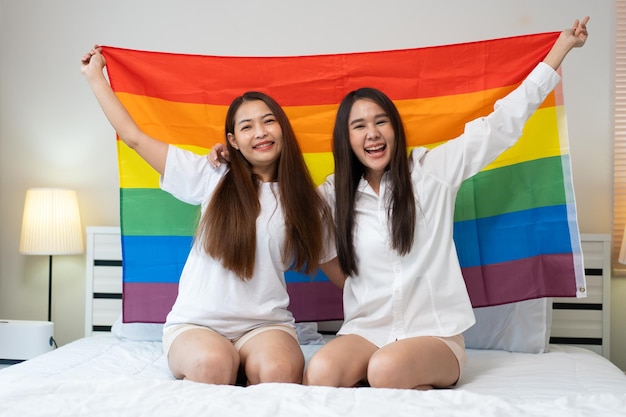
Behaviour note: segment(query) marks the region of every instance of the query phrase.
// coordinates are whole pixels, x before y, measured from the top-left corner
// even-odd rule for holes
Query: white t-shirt
[[[271,323],[281,323],[295,326],[293,316],[288,310],[289,300],[284,275],[286,268],[282,261],[282,251],[284,244],[285,228],[283,211],[279,201],[278,183],[261,183],[259,195],[261,210],[256,222],[256,250],[255,267],[252,279],[244,281],[205,253],[200,242],[195,241],[181,274],[177,298],[166,320],[165,326],[190,323],[206,326],[229,339],[237,338],[254,328]],[[168,152],[165,172],[161,180],[161,188],[183,202],[196,205],[201,204],[201,212],[205,211],[216,187],[228,169],[225,164],[215,169],[204,157],[170,145]]]
[[[387,174],[382,177],[379,196],[374,192],[366,180],[362,178],[356,191],[354,243],[359,274],[346,279],[343,293],[344,323],[338,334],[358,334],[380,347],[399,339],[420,336],[453,336],[461,333],[474,324],[475,320],[471,304],[462,275],[453,238],[453,217],[457,193],[463,181],[477,173],[517,141],[527,120],[561,79],[548,64],[540,63],[517,89],[495,104],[493,113],[466,124],[464,132],[461,136],[431,150],[419,148],[413,150],[411,156],[411,180],[416,199],[416,225],[412,250],[403,257],[392,249],[388,225],[386,192],[389,186]],[[332,206],[334,206],[334,174],[319,189]]]

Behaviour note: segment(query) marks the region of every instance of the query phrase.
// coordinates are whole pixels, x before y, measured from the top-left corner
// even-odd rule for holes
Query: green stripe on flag
[[[178,200],[168,193],[156,188],[120,188],[120,205],[122,224],[122,233],[126,236],[194,236],[199,218],[200,206],[189,205]]]
[[[461,221],[477,219],[536,208],[565,204],[566,199],[562,167],[561,156],[539,159],[481,172],[464,182],[457,196],[455,212],[455,221]]]

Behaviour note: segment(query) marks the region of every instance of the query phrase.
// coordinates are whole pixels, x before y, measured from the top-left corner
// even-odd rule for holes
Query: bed
[[[626,375],[609,361],[608,303],[610,239],[604,235],[582,235],[589,297],[577,299],[532,300],[511,305],[476,309],[478,324],[467,333],[468,363],[456,388],[426,391],[356,388],[309,387],[292,384],[264,384],[248,387],[210,385],[172,379],[159,338],[160,324],[124,323],[120,320],[121,302],[121,252],[119,246],[119,229],[114,227],[89,227],[87,235],[87,285],[85,337],[42,355],[0,371],[0,416],[143,416],[203,415],[312,416],[579,416],[626,416]],[[307,360],[332,333],[338,323],[304,323],[299,325],[303,351]]]

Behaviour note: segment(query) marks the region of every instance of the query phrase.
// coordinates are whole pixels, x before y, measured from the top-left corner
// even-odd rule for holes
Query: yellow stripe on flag
[[[532,160],[556,156],[567,153],[567,149],[563,150],[556,120],[557,111],[563,111],[556,107],[545,107],[536,111],[525,126],[523,134],[517,144],[502,154],[492,163],[483,170],[487,170]],[[118,141],[118,151],[120,155],[120,183],[122,188],[159,188],[159,175],[134,151],[126,146],[122,141]],[[334,165],[332,152],[305,152],[304,157],[315,183],[319,185],[333,171]],[[210,148],[200,146],[177,144],[176,146],[186,149],[201,155],[208,153]],[[427,145],[432,148],[441,143]],[[301,107],[296,110],[303,110]]]
[[[534,160],[562,155],[562,148],[561,139],[556,119],[557,107],[550,107],[537,110],[526,124],[522,135],[515,145],[503,153],[492,163],[482,170],[483,171],[524,162]]]
[[[123,141],[118,140],[118,152],[120,179],[120,188],[160,188],[159,180],[160,178],[159,174],[132,149],[127,146]],[[186,145],[174,145],[180,148],[186,149],[200,155],[206,155],[211,149],[202,147]]]
[[[310,173],[316,185],[320,185],[325,180],[327,176],[333,172],[334,168],[334,161],[332,152],[323,152],[319,153],[304,153],[304,158]]]

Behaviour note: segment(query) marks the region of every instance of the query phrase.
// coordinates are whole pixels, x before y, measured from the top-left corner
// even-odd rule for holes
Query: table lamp
[[[57,188],[33,188],[27,190],[24,209],[19,250],[24,255],[49,255],[48,292],[48,321],[52,321],[51,313],[52,297],[52,259],[53,255],[83,254],[83,236],[76,192],[73,190]]]

